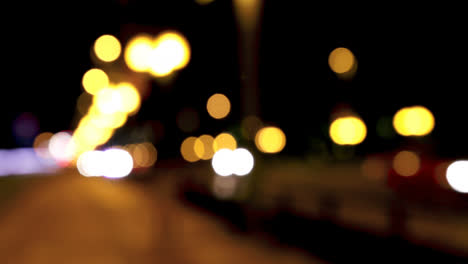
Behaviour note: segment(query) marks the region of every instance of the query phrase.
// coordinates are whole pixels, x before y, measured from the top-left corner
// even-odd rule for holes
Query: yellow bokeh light
[[[393,125],[398,134],[405,136],[423,136],[429,134],[433,129],[435,125],[435,119],[432,113],[426,108],[422,106],[415,106],[411,107],[405,107],[399,110],[394,116],[393,121]]]
[[[362,142],[365,138],[367,134],[367,129],[365,124],[360,118],[352,116],[346,117],[341,117],[334,120],[330,126],[329,130],[329,134],[333,142],[339,145],[356,145]]]
[[[198,155],[195,152],[194,148],[195,142],[197,139],[196,137],[190,136],[192,137],[187,137],[182,143],[180,149],[181,154],[183,158],[187,161],[192,162],[198,161],[200,159]]]
[[[201,135],[201,136],[197,138],[194,144],[194,149],[195,153],[199,158],[204,160],[208,160],[212,158],[214,154],[213,144],[214,140],[212,136],[208,135]]]
[[[124,59],[128,67],[132,70],[138,72],[148,72],[156,77],[163,77],[171,74],[174,70],[178,70],[186,66],[189,62],[191,53],[189,44],[186,38],[179,33],[174,31],[165,31],[158,35],[153,40],[151,36],[141,34],[136,36],[127,43],[124,54]]]
[[[237,148],[237,144],[236,140],[231,134],[227,133],[222,133],[215,137],[213,144],[213,148],[214,152],[216,152],[221,149],[225,148],[233,150]]]
[[[119,83],[116,88],[119,93],[120,93],[122,100],[122,107],[121,111],[127,113],[134,114],[139,109],[141,102],[140,94],[133,84],[124,82],[125,83]]]
[[[124,55],[124,59],[128,67],[132,70],[138,72],[143,72],[149,70],[149,58],[153,49],[153,42],[152,38],[148,35],[140,34],[131,39],[127,44],[125,50]]]
[[[161,33],[155,40],[155,45],[156,49],[161,49],[169,53],[170,58],[174,65],[174,69],[180,69],[186,66],[189,62],[191,53],[189,44],[186,38],[182,35],[177,32],[171,31]]]
[[[125,113],[121,112],[117,112],[110,114],[103,113],[98,110],[95,106],[92,106],[89,110],[88,115],[84,118],[88,118],[91,123],[95,126],[99,128],[110,128],[115,129],[120,127],[124,125],[127,120],[127,116]]]
[[[399,175],[407,177],[416,174],[420,168],[420,159],[418,155],[414,152],[410,151],[400,151],[400,152],[396,154],[393,160],[393,168]]]
[[[93,101],[93,105],[95,105],[96,106],[98,111],[105,114],[112,114],[123,110],[123,100],[122,96],[118,91],[117,89],[111,88],[106,88],[102,89],[94,96]]]
[[[181,69],[187,65],[190,59],[190,53],[191,53],[189,44],[185,37],[177,32],[171,31],[167,31],[158,35],[155,40],[153,46],[149,60],[150,73],[157,77],[165,76],[171,73],[175,70]]]
[[[109,86],[109,78],[107,74],[102,70],[100,69],[94,68],[89,70],[83,75],[82,80],[82,85],[86,92],[93,95],[97,94],[100,90]]]
[[[105,62],[111,62],[115,60],[120,56],[121,50],[121,45],[118,39],[115,37],[111,35],[103,35],[96,40],[94,44],[94,51],[97,57],[101,60]]]
[[[277,127],[270,126],[262,128],[258,131],[255,137],[255,144],[259,150],[265,153],[277,153],[281,151],[285,147],[286,141],[286,137],[283,131]]]
[[[111,128],[104,127],[100,127],[96,126],[94,122],[89,118],[83,118],[80,122],[79,126],[78,126],[73,135],[74,140],[77,145],[92,146],[96,147],[107,142],[113,134],[114,130]]]
[[[352,70],[356,62],[355,63],[355,58],[353,54],[349,49],[341,47],[334,49],[330,54],[328,60],[329,65],[332,71],[333,71],[338,74],[341,74],[346,73]]]
[[[208,99],[206,107],[208,112],[210,116],[216,119],[221,119],[225,117],[229,114],[231,108],[231,104],[229,100],[225,95],[218,93],[217,93],[213,95]]]

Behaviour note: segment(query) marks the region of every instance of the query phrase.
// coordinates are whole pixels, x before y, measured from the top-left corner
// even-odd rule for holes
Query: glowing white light
[[[133,168],[133,160],[131,155],[126,151],[122,149],[109,149],[104,152],[104,158],[103,165],[105,169],[103,175],[104,177],[113,178],[121,178],[125,177],[130,174]]]
[[[214,170],[218,175],[223,176],[228,176],[232,174],[233,174],[233,169],[232,167],[233,163],[232,161],[233,151],[229,149],[221,149],[215,153],[212,159],[212,166]]]
[[[251,153],[246,149],[242,148],[238,148],[233,151],[229,149],[221,149],[215,153],[212,159],[212,166],[214,170],[218,175],[223,176],[229,176],[233,174],[240,176],[243,176],[249,173],[253,169],[254,163],[254,159]]]
[[[101,113],[108,114],[112,114],[116,112],[121,111],[123,108],[123,101],[121,93],[118,90],[110,88],[102,88],[96,95],[94,99],[96,103],[98,109]]]
[[[236,148],[232,153],[232,162],[234,166],[232,166],[233,171],[232,172],[237,175],[239,176],[243,176],[249,173],[250,173],[253,168],[254,164],[254,159],[252,155],[247,149],[243,148]]]
[[[77,161],[77,166],[79,173],[83,175],[83,176],[90,177],[102,176],[104,172],[103,167],[103,161],[105,160],[104,155],[105,155],[103,151],[94,150],[92,151],[87,151],[80,155]]]
[[[468,160],[465,160],[461,161],[456,161],[449,165],[447,169],[446,176],[448,182],[452,189],[453,189],[458,192],[464,193],[468,193]]]
[[[80,174],[86,177],[91,177],[102,176],[110,178],[121,178],[125,177],[132,171],[133,167],[133,160],[131,156],[127,151],[120,149],[107,149],[109,150],[101,151],[96,150],[92,151],[88,151],[81,154],[77,161],[77,168]]]
[[[55,134],[51,137],[48,147],[49,151],[49,152],[56,161],[61,163],[64,162],[70,162],[73,158],[73,153],[70,149],[70,144],[72,144],[72,136],[70,133],[64,132],[59,132]]]

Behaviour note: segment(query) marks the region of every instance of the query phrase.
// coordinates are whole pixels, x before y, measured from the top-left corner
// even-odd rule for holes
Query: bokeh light
[[[247,149],[243,148],[238,148],[234,150],[226,149],[221,149],[215,153],[212,159],[212,167],[215,172],[220,176],[229,176],[233,174],[238,176],[242,176],[246,175],[251,172],[254,166],[254,160],[253,156]]]
[[[393,163],[393,168],[395,172],[402,176],[406,177],[415,175],[419,170],[421,161],[417,153],[416,153],[412,151],[403,150],[405,151],[401,151],[394,156]]]
[[[195,147],[194,149],[195,141],[198,139],[195,137],[191,136],[184,139],[184,140],[181,145],[180,150],[182,156],[186,161],[191,162],[195,162],[201,159],[199,157],[195,152]]]
[[[94,96],[94,100],[93,104],[96,106],[98,111],[105,114],[112,114],[119,111],[123,110],[123,100],[122,96],[116,89],[110,88],[103,88]]]
[[[120,56],[121,50],[121,45],[119,40],[115,37],[111,35],[106,34],[101,36],[97,39],[96,40],[94,44],[94,51],[97,57],[98,58],[102,61],[107,62],[111,62],[115,60]]]
[[[200,159],[204,160],[208,160],[212,158],[214,153],[213,144],[214,140],[212,136],[208,135],[201,135],[201,136],[197,138],[194,144],[194,149],[195,153]]]
[[[229,149],[222,149],[218,151],[213,155],[212,162],[211,162],[213,170],[220,176],[228,176],[233,174],[233,162],[232,155],[233,151]]]
[[[122,82],[122,83],[117,84],[116,89],[118,93],[119,93],[122,100],[122,107],[119,111],[124,112],[130,115],[136,113],[140,106],[141,102],[140,94],[134,85],[130,83],[126,82]]]
[[[77,163],[77,168],[80,174],[87,177],[94,177],[103,176],[109,178],[121,178],[125,177],[129,175],[133,168],[133,161],[131,156],[126,150],[113,148],[103,151],[95,150],[83,152],[78,158]]]
[[[338,74],[341,74],[346,73],[352,70],[356,62],[353,54],[349,49],[342,47],[341,47],[334,49],[330,54],[328,60],[329,65],[332,71]]]
[[[102,162],[104,153],[103,151],[94,150],[92,151],[86,151],[84,152],[78,157],[77,162],[77,168],[80,174],[86,177],[96,177],[101,176],[104,174],[102,166]]]
[[[50,138],[48,146],[48,150],[51,155],[57,162],[61,166],[67,166],[74,157],[72,135],[67,132],[63,131],[55,134]]]
[[[447,171],[446,173],[447,181],[452,189],[458,192],[463,193],[468,193],[468,160],[460,160],[452,163],[448,166]]]
[[[128,67],[132,70],[138,72],[147,72],[156,77],[163,77],[169,75],[174,71],[184,68],[189,62],[191,54],[189,42],[187,40],[183,35],[175,31],[166,31],[157,35],[154,39],[150,36],[145,34],[139,34],[128,41],[124,53],[124,59]]]
[[[280,128],[272,126],[262,128],[258,131],[255,137],[255,142],[256,146],[261,152],[268,153],[277,153],[283,150],[286,144],[286,137],[284,133]]]
[[[49,142],[53,135],[53,133],[49,132],[43,132],[38,135],[35,138],[33,143],[33,147],[37,155],[42,158],[51,158],[48,147],[49,143]]]
[[[155,60],[152,60],[150,65],[151,71],[155,70],[152,67],[156,67],[155,74],[157,74],[157,68],[167,68],[165,67],[171,68],[171,71],[180,69],[185,67],[188,63],[190,59],[190,48],[189,44],[187,40],[184,36],[177,32],[173,31],[166,31],[157,36],[154,43],[154,47],[153,51],[155,56]],[[158,64],[164,65],[166,66],[158,66]]]
[[[403,136],[423,136],[429,134],[433,129],[435,125],[435,119],[433,115],[426,107],[420,106],[413,106],[411,107],[405,107],[401,109],[394,115],[393,122],[394,129],[398,132],[397,133]]]
[[[233,164],[232,169],[232,173],[239,176],[244,176],[250,173],[254,166],[254,160],[253,156],[247,149],[243,148],[236,148],[231,154],[231,161]]]
[[[126,46],[124,54],[124,59],[128,67],[132,70],[138,72],[146,72],[149,68],[149,61],[150,55],[153,49],[153,41],[150,35],[140,34],[130,39]]]
[[[154,165],[157,159],[157,151],[153,144],[149,142],[142,142],[144,143],[132,144],[130,145],[125,147],[125,148],[131,155],[133,159],[135,168],[144,168],[149,167]]]
[[[206,107],[208,112],[210,116],[216,119],[221,119],[226,117],[229,113],[231,108],[231,104],[229,100],[224,94],[217,93],[213,95],[208,99]]]
[[[109,86],[109,78],[107,74],[102,70],[97,68],[94,68],[89,70],[83,75],[82,80],[82,85],[86,92],[93,95],[97,94],[100,90]]]
[[[233,150],[237,148],[237,143],[236,139],[230,134],[225,132],[223,133],[221,133],[215,137],[213,144],[213,150],[216,152],[221,149],[225,148]]]
[[[109,178],[121,178],[125,177],[129,175],[133,168],[133,160],[131,156],[127,151],[120,149],[114,148],[116,149],[109,149],[105,151],[103,156],[104,158],[103,162],[104,171],[103,176]]]
[[[191,54],[189,42],[187,40],[183,35],[175,31],[166,31],[157,35],[154,39],[150,36],[145,34],[140,34],[130,39],[126,46],[124,54],[124,59],[128,67],[132,70],[138,72],[147,72],[156,77],[163,77],[169,75],[174,71],[184,68],[189,62]]]
[[[329,134],[333,142],[339,145],[356,145],[361,143],[366,137],[367,133],[367,129],[365,124],[360,118],[353,116],[349,116],[345,117],[340,117],[334,120],[330,126],[329,130]]]

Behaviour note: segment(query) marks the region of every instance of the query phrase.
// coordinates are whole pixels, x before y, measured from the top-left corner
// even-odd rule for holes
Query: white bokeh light
[[[77,167],[80,174],[87,177],[93,177],[102,176],[104,172],[103,169],[104,152],[102,151],[95,150],[93,151],[87,151],[80,155],[77,161]]]
[[[212,166],[214,170],[218,175],[223,176],[229,176],[233,174],[240,176],[243,176],[249,173],[253,169],[254,163],[254,159],[251,153],[246,149],[242,148],[238,148],[233,151],[229,149],[221,149],[215,153],[212,159]]]
[[[233,172],[232,167],[232,153],[233,151],[229,149],[221,149],[215,153],[212,159],[212,166],[214,170],[218,175],[223,176],[227,176],[232,175]]]
[[[97,150],[84,152],[85,153],[81,154],[77,161],[77,168],[80,174],[86,177],[92,177],[103,176],[109,178],[121,178],[125,177],[129,175],[133,168],[133,160],[131,156],[127,151],[120,149],[107,149],[109,150],[101,151]]]
[[[232,172],[236,175],[241,176],[248,175],[246,174],[250,173],[253,168],[254,164],[254,159],[252,155],[247,149],[243,148],[236,148],[232,153],[232,162],[234,166],[232,166],[233,170]]]
[[[72,144],[72,136],[70,133],[66,132],[58,132],[51,137],[49,141],[48,148],[50,154],[57,162],[62,163],[66,163],[70,162],[73,158],[73,153],[70,149],[70,144]]]
[[[110,178],[121,178],[125,177],[129,175],[133,168],[133,160],[131,155],[126,151],[122,149],[109,149],[105,151],[103,164],[104,166],[104,171],[103,176]]]
[[[459,160],[461,161],[456,161],[450,164],[448,168],[447,169],[446,175],[447,181],[452,189],[453,189],[458,192],[464,193],[468,193],[468,160]]]

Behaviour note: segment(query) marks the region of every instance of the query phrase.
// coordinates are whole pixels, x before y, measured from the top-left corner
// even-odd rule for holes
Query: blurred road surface
[[[165,263],[198,263],[202,264],[217,263],[286,263],[290,264],[315,263],[322,263],[297,251],[284,248],[280,249],[255,239],[234,232],[212,217],[182,203],[175,196],[171,174],[148,186],[140,185],[123,180],[111,181],[105,179],[80,177],[76,172],[70,171],[54,176],[49,176],[37,179],[3,207],[0,223],[0,258],[2,263],[51,263]]]

